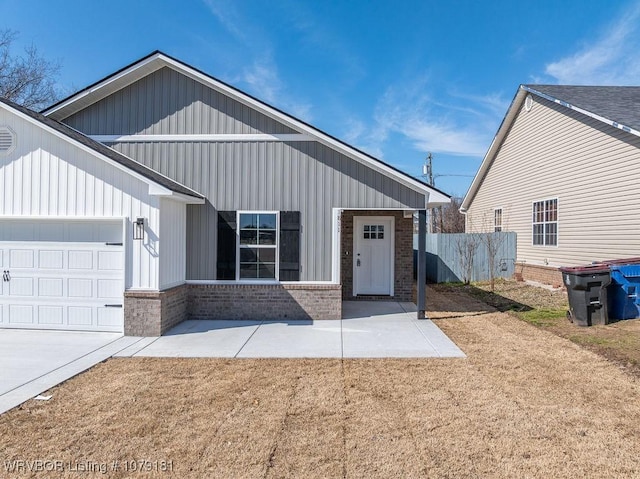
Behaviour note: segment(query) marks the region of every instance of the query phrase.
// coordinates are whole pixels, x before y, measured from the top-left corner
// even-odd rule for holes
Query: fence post
[[[418,215],[418,248],[417,259],[418,263],[417,268],[417,319],[426,319],[426,210],[419,210]]]

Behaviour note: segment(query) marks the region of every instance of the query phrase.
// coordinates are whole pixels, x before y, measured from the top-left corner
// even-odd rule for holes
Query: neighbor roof
[[[450,203],[449,195],[354,147],[240,90],[159,51],[154,52],[42,111],[43,114],[58,120],[62,120],[134,82],[164,67],[169,67],[213,89],[229,96],[300,132],[307,134],[317,141],[396,180],[414,190],[429,196],[429,206]]]
[[[505,116],[461,205],[460,211],[464,212],[468,209],[510,128],[518,113],[527,94],[532,94],[581,113],[609,125],[640,137],[640,87],[634,86],[582,86],[560,85],[531,85],[520,85]]]
[[[636,86],[577,86],[555,85],[523,85],[533,93],[541,93],[555,100],[559,100],[573,106],[599,115],[607,119],[640,131],[640,87]]]
[[[34,111],[3,98],[0,98],[1,103],[34,121],[43,125],[86,147],[126,168],[126,169],[143,177],[147,180],[172,192],[202,201],[205,197],[198,193],[168,178],[99,142],[92,139],[80,132],[68,126]]]

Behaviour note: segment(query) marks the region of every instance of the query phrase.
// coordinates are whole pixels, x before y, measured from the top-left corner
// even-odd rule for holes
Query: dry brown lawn
[[[551,478],[640,477],[640,382],[616,365],[570,341],[491,308],[460,292],[429,292],[429,309],[440,327],[467,353],[467,359],[353,360],[111,359],[51,390],[54,398],[47,402],[30,401],[0,417],[0,477],[13,477],[6,472],[7,461],[62,461],[60,473],[45,473],[40,477],[156,477],[207,478],[302,477],[306,478],[533,477]],[[127,473],[125,463],[145,459],[152,470],[158,466],[152,461],[171,461],[172,472]],[[118,460],[118,471],[81,473],[70,470],[84,464],[112,465]]]

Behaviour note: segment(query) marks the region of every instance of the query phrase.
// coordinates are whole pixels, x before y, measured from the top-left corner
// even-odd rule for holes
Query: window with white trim
[[[533,204],[532,232],[533,236],[533,245],[548,246],[556,246],[558,243],[558,199],[549,199],[535,202]]]
[[[502,230],[502,208],[498,208],[494,209],[494,232],[501,232]]]
[[[278,230],[279,216],[277,212],[238,212],[238,242],[237,247],[238,269],[238,279],[242,280],[251,279],[278,279]]]

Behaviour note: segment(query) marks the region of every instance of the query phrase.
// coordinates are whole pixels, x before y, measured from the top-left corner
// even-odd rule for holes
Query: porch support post
[[[426,225],[427,211],[424,209],[418,211],[418,229],[417,276],[417,319],[426,319]]]

